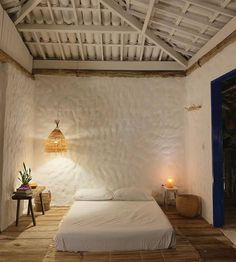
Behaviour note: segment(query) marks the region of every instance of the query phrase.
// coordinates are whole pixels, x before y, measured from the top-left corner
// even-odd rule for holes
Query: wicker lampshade
[[[59,120],[55,120],[56,126],[56,127],[50,134],[45,144],[45,151],[49,153],[55,153],[66,152],[67,150],[67,143],[65,138],[63,134],[59,128]]]

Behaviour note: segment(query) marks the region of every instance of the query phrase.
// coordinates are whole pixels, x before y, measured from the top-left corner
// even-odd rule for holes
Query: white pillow
[[[145,190],[137,188],[132,187],[128,187],[126,188],[121,188],[115,191],[113,194],[114,195],[113,200],[117,200],[132,201],[148,201],[153,200],[153,198],[147,190]]]
[[[104,188],[101,188],[97,189],[80,189],[75,193],[74,200],[79,201],[87,200],[88,201],[94,201],[101,200],[99,201],[106,200],[111,200],[113,197],[113,193],[108,190]]]

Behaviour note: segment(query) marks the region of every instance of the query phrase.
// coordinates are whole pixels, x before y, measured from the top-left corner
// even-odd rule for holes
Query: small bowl
[[[33,189],[37,188],[38,185],[33,183],[34,184],[30,184],[31,189]]]

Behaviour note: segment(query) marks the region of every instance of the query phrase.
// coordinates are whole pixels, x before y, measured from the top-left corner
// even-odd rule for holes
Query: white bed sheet
[[[164,249],[174,247],[176,242],[174,231],[169,221],[157,203],[154,201],[77,201],[73,203],[67,215],[63,218],[58,231],[55,237],[56,246],[57,250],[64,251],[91,251],[146,250]]]

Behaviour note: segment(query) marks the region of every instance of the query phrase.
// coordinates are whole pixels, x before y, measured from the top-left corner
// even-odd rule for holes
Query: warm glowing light
[[[55,120],[56,126],[56,127],[50,134],[45,144],[45,151],[49,153],[55,153],[66,152],[67,150],[67,143],[65,138],[63,134],[59,128],[59,120]]]
[[[174,186],[174,183],[173,178],[169,177],[167,180],[166,187],[171,188],[175,187]]]

